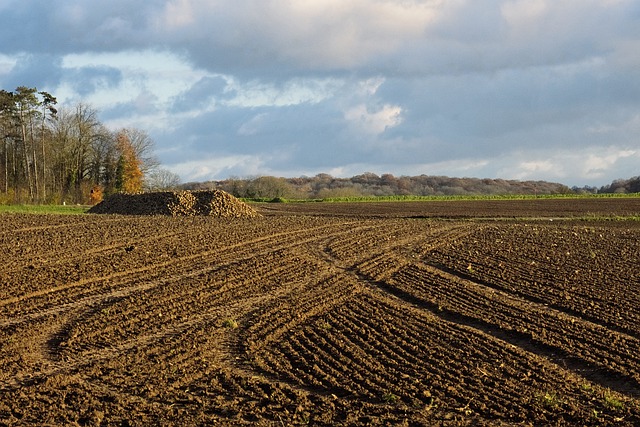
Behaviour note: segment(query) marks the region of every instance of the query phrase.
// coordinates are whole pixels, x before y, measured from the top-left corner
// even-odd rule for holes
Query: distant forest
[[[319,199],[345,197],[390,196],[441,196],[464,195],[511,195],[515,194],[532,195],[610,193],[640,193],[640,177],[615,181],[609,185],[598,188],[594,187],[570,188],[562,184],[543,181],[526,181],[495,179],[461,178],[422,175],[396,177],[390,174],[379,175],[372,173],[365,173],[349,178],[336,178],[326,174],[319,174],[313,177],[286,178],[267,176],[245,179],[232,179],[183,184],[181,188],[189,190],[219,189],[227,191],[237,197],[250,198],[270,198]]]
[[[606,186],[601,187],[597,192],[602,193],[614,193],[623,194],[636,193],[640,193],[640,176],[639,176],[628,179],[621,179],[613,181],[612,183]]]

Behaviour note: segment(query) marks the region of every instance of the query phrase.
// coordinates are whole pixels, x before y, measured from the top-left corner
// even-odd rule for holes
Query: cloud
[[[640,150],[618,149],[609,149],[604,152],[587,154],[582,162],[583,166],[581,170],[583,177],[600,178],[615,166],[624,164],[628,160],[633,159],[637,161],[640,157]]]
[[[519,32],[536,32],[536,28],[540,26],[545,17],[550,11],[550,6],[548,0],[517,0],[503,3],[500,9],[502,16],[511,30]]]
[[[264,130],[269,118],[268,113],[259,113],[246,122],[241,125],[237,131],[238,135],[243,136],[253,136]]]
[[[626,36],[621,30],[633,33],[633,22],[637,20],[638,6],[634,1],[568,0],[560,2],[545,0],[492,0],[484,2],[429,0],[425,1],[369,0],[319,0],[300,2],[277,0],[262,2],[250,0],[182,0],[136,3],[120,0],[107,3],[90,3],[74,0],[58,4],[15,0],[0,20],[0,36],[7,40],[5,51],[10,52],[36,51],[63,54],[72,52],[142,50],[160,46],[185,54],[195,66],[220,73],[248,76],[268,76],[274,80],[279,75],[331,73],[357,70],[364,73],[425,72],[449,73],[505,68],[519,62],[524,66],[562,62],[567,57],[579,60],[600,49],[605,52]],[[41,37],[18,37],[25,25],[30,33]]]
[[[240,176],[244,177],[256,175],[264,173],[264,159],[257,156],[251,156],[247,155],[241,156],[236,155],[232,156],[210,157],[204,159],[181,162],[171,165],[170,170],[179,175],[184,182],[206,181],[211,179],[215,176],[222,176],[227,177]]]
[[[370,135],[376,135],[381,133],[388,129],[397,125],[401,122],[402,107],[386,104],[375,110],[371,110],[363,103],[352,108],[345,112],[345,119],[350,122],[360,131]]]
[[[17,58],[4,55],[0,54],[0,76],[7,75],[10,73],[10,72],[15,66],[17,62]]]
[[[116,68],[105,66],[90,66],[88,67],[83,67],[73,71],[71,70],[64,72],[64,80],[69,79],[73,81],[75,89],[79,95],[84,97],[99,91],[109,90],[116,87],[122,83],[123,78],[122,71]]]
[[[4,77],[0,76],[0,80],[3,86],[7,87],[11,90],[19,86],[38,87],[38,89],[45,87],[53,87],[57,86],[63,77],[62,64],[62,59],[54,55],[42,54],[24,54],[17,57],[14,65],[10,69],[7,65],[8,72]]]
[[[53,93],[62,103],[87,102],[96,108],[109,126],[143,127],[156,141],[161,160],[182,175],[222,179],[226,174],[247,175],[278,171],[284,175],[333,171],[337,173],[366,172],[462,174],[492,177],[517,177],[592,182],[637,173],[630,165],[637,160],[640,102],[640,3],[634,0],[421,0],[312,0],[301,2],[282,0],[169,0],[93,2],[70,0],[58,4],[24,0],[0,1],[0,81],[4,89],[26,84]]]
[[[224,76],[214,75],[206,75],[201,78],[186,90],[174,96],[171,107],[174,112],[178,112],[188,110],[198,110],[203,111],[215,107],[216,102],[216,98],[228,98],[227,91],[232,91],[229,87],[229,82]]]
[[[261,75],[272,64],[279,64],[278,70],[288,75],[291,70],[320,72],[329,70],[348,69],[362,64],[377,56],[388,54],[408,40],[419,37],[436,16],[442,1],[401,2],[386,0],[371,2],[364,0],[348,1],[330,0],[298,2],[279,0],[260,2],[245,0],[221,0],[214,3],[194,0],[169,2],[153,18],[153,28],[169,45],[173,41],[190,46],[190,55],[195,64],[210,69],[221,68],[241,74],[242,69],[251,71],[259,66]]]
[[[616,178],[637,176],[637,172],[633,172],[640,159],[640,150],[636,149],[632,150],[612,145],[603,146],[587,147],[580,151],[560,150],[553,154],[552,158],[547,158],[547,154],[534,149],[522,153],[518,156],[509,156],[508,160],[512,162],[512,166],[506,166],[498,171],[501,177],[510,177],[514,179],[527,180],[539,179],[539,175],[546,176],[548,180],[555,180],[571,186],[593,185],[595,186],[602,185],[605,177],[610,177],[607,183]]]

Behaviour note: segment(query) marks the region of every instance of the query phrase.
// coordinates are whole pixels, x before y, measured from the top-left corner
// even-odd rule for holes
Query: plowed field
[[[255,219],[185,218],[103,215],[68,216],[3,214],[0,220],[0,425],[427,425],[547,425],[640,426],[640,221],[604,221],[602,217],[640,213],[640,199],[420,203],[261,205],[258,209],[265,216]]]

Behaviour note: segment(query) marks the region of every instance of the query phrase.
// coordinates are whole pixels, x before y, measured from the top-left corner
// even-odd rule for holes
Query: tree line
[[[465,178],[426,175],[397,177],[391,174],[378,175],[374,173],[368,172],[348,178],[339,178],[323,173],[310,177],[287,178],[270,176],[263,176],[248,178],[233,178],[217,181],[195,182],[183,184],[181,188],[191,190],[222,189],[238,197],[260,199],[277,198],[310,199],[341,198],[383,196],[429,196],[484,195],[530,195],[640,193],[640,177],[614,180],[611,184],[598,187],[587,186],[570,188],[563,184],[545,181]]]
[[[318,199],[345,197],[396,196],[440,196],[465,195],[554,194],[565,194],[574,192],[563,184],[541,181],[524,181],[497,179],[459,178],[426,175],[397,177],[391,174],[378,175],[369,172],[349,178],[337,178],[327,174],[319,174],[313,177],[286,178],[267,176],[244,179],[235,178],[219,181],[211,181],[199,183],[189,183],[182,185],[184,189],[197,190],[218,188],[226,191],[237,197],[252,198],[275,198]]]
[[[640,176],[636,176],[628,179],[619,179],[612,181],[612,183],[608,185],[600,187],[599,189],[592,189],[592,192],[606,193],[619,194],[640,193]]]
[[[117,192],[135,193],[163,185],[177,185],[180,179],[159,168],[159,163],[153,153],[154,143],[144,131],[133,128],[111,130],[98,120],[98,112],[87,104],[79,103],[69,108],[58,108],[56,97],[47,92],[24,86],[20,86],[13,91],[0,90],[0,203],[94,203],[104,196]]]

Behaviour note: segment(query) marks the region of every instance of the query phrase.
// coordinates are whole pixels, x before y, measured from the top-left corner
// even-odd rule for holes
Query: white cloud
[[[63,80],[57,88],[50,89],[56,94],[60,103],[85,102],[108,116],[106,124],[116,127],[140,127],[150,132],[157,130],[170,128],[186,116],[180,113],[170,114],[168,110],[175,98],[208,74],[190,66],[180,57],[170,52],[157,50],[135,51],[126,51],[103,53],[88,52],[65,55],[62,60]],[[111,81],[97,73],[101,70],[109,70],[120,75],[117,81]],[[90,82],[86,81],[80,82],[74,79],[78,72],[97,75]],[[91,91],[86,92],[88,82],[92,84]],[[120,113],[120,117],[113,116]]]
[[[111,53],[96,53],[90,52],[79,54],[71,54],[63,57],[62,66],[66,69],[81,69],[85,67],[106,66],[119,70],[123,76],[123,86],[94,93],[91,102],[100,108],[107,104],[111,104],[129,99],[135,99],[143,92],[147,91],[153,93],[157,98],[159,102],[166,103],[182,91],[187,89],[207,73],[193,68],[180,57],[170,52],[153,50],[145,51],[123,51]]]
[[[509,1],[502,4],[501,11],[502,15],[510,27],[515,31],[531,30],[539,21],[545,17],[545,14],[548,10],[548,0],[517,0],[515,1]]]
[[[640,151],[638,150],[619,149],[616,151],[616,149],[606,152],[587,153],[584,157],[581,170],[582,176],[592,178],[600,178],[604,176],[613,169],[616,164],[621,160],[633,157],[640,159]]]
[[[296,105],[304,103],[317,103],[335,95],[336,92],[342,88],[344,84],[342,80],[333,78],[324,78],[316,79],[307,78],[303,79],[293,79],[278,85],[271,83],[265,83],[258,81],[242,82],[231,78],[228,83],[228,92],[234,92],[235,96],[223,102],[228,106],[241,107],[262,107],[266,106],[277,107]]]
[[[398,125],[401,121],[402,107],[387,104],[373,111],[364,104],[361,104],[351,108],[345,112],[345,119],[352,123],[361,131],[365,133],[374,135],[382,133],[388,128]]]
[[[317,0],[304,2],[278,2],[277,8],[278,14],[272,22],[277,26],[270,29],[274,34],[274,38],[281,46],[285,55],[313,67],[352,67],[376,56],[388,54],[406,42],[420,40],[427,28],[437,17],[442,1],[377,1],[373,2],[364,0],[346,2],[339,0]]]
[[[437,19],[443,0],[411,1],[379,0],[375,1],[361,0],[344,1],[338,0],[319,0],[299,2],[280,0],[261,2],[246,0],[219,0],[215,2],[192,0],[178,0],[167,3],[152,20],[155,36],[169,44],[177,41],[198,44],[207,40],[209,54],[214,55],[222,49],[227,50],[239,62],[249,64],[264,60],[281,62],[301,68],[330,69],[356,66],[382,54],[387,54],[409,41],[419,41],[428,25]],[[192,52],[194,59],[212,64],[216,62],[216,57],[209,57],[202,43],[202,50]]]
[[[598,146],[594,147],[586,147],[581,150],[567,150],[559,149],[551,153],[534,150],[505,155],[499,160],[504,166],[497,171],[496,177],[524,180],[539,180],[541,176],[546,180],[556,181],[572,185],[601,185],[609,182],[617,177],[626,177],[637,176],[637,172],[634,173],[635,166],[640,162],[640,150],[635,150],[613,146]]]
[[[258,156],[244,155],[219,155],[213,157],[172,164],[167,168],[180,176],[183,182],[203,181],[217,179],[221,179],[232,176],[251,176],[264,173],[264,160]]]
[[[160,30],[164,29],[169,31],[187,27],[195,22],[194,8],[191,0],[176,0],[167,2],[158,24],[160,24]]]
[[[256,135],[260,131],[268,117],[267,113],[261,113],[254,116],[248,121],[242,124],[238,130],[238,134],[242,136],[249,136]]]
[[[561,176],[562,167],[560,168],[550,160],[545,159],[543,160],[539,160],[523,161],[515,165],[515,166],[510,174],[511,179],[526,180],[531,179],[536,176],[540,176],[544,175],[549,176]]]
[[[2,76],[8,74],[13,68],[16,64],[17,62],[17,58],[5,55],[4,55],[0,53],[0,78],[1,80]]]

